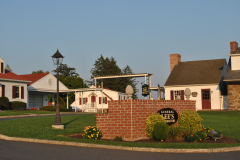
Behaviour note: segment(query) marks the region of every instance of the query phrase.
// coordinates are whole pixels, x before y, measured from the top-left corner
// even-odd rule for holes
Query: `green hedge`
[[[44,106],[39,108],[40,110],[49,111],[56,111],[56,106]],[[71,109],[70,108],[68,109],[64,106],[60,106],[60,112],[67,112]]]
[[[14,101],[9,104],[11,104],[11,108],[15,110],[20,109],[25,109],[27,106],[28,105],[24,102],[18,101]]]
[[[9,109],[9,99],[6,97],[0,97],[0,109],[4,110],[5,109]]]

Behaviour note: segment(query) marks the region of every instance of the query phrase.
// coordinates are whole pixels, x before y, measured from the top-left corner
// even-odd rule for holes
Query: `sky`
[[[230,41],[235,41],[240,42],[240,22],[239,18],[240,14],[240,0],[201,0],[197,1],[189,0],[80,0],[0,0],[0,56],[10,67],[15,74],[30,74],[34,71],[41,70],[50,72],[55,69],[51,56],[58,50],[65,57],[63,63],[75,68],[77,73],[85,80],[90,80],[91,74],[90,72],[96,60],[102,55],[109,58],[112,57],[117,61],[117,65],[121,68],[129,65],[134,73],[148,73],[153,74],[151,81],[152,86],[164,85],[170,73],[170,60],[169,55],[175,53],[179,53],[182,61],[206,60],[211,59],[226,59],[228,62],[230,51]],[[139,91],[138,98],[141,99],[145,98],[141,94],[141,84],[146,78],[137,78]],[[153,98],[156,98],[157,94],[153,92]]]

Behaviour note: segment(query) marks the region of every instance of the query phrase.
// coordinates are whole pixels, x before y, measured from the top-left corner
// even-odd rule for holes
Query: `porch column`
[[[69,109],[69,104],[68,93],[67,94],[67,109]]]
[[[30,108],[29,103],[29,91],[27,91],[27,108]]]

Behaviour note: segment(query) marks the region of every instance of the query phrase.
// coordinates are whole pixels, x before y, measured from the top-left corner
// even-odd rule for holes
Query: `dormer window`
[[[4,73],[4,64],[5,63],[1,62],[1,73]]]

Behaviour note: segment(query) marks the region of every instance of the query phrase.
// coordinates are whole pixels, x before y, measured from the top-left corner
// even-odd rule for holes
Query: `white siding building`
[[[184,93],[185,89],[188,88],[191,90],[192,95],[190,96],[190,100],[196,100],[196,110],[209,109],[216,109],[214,110],[224,109],[223,96],[227,94],[227,88],[226,84],[223,80],[226,73],[227,68],[227,64],[225,59],[206,60],[199,61],[195,61],[181,62],[181,56],[178,54],[170,55],[170,62],[171,72],[164,86],[165,90],[165,100],[186,100]]]
[[[75,108],[75,106],[78,110],[82,110],[84,112],[102,112],[107,110],[108,109],[108,105],[107,101],[112,100],[125,100],[127,99],[127,95],[124,93],[119,92],[104,88],[103,87],[102,91],[92,91],[76,92],[75,98],[76,100],[70,105]],[[91,86],[90,88],[95,88],[95,86]]]

